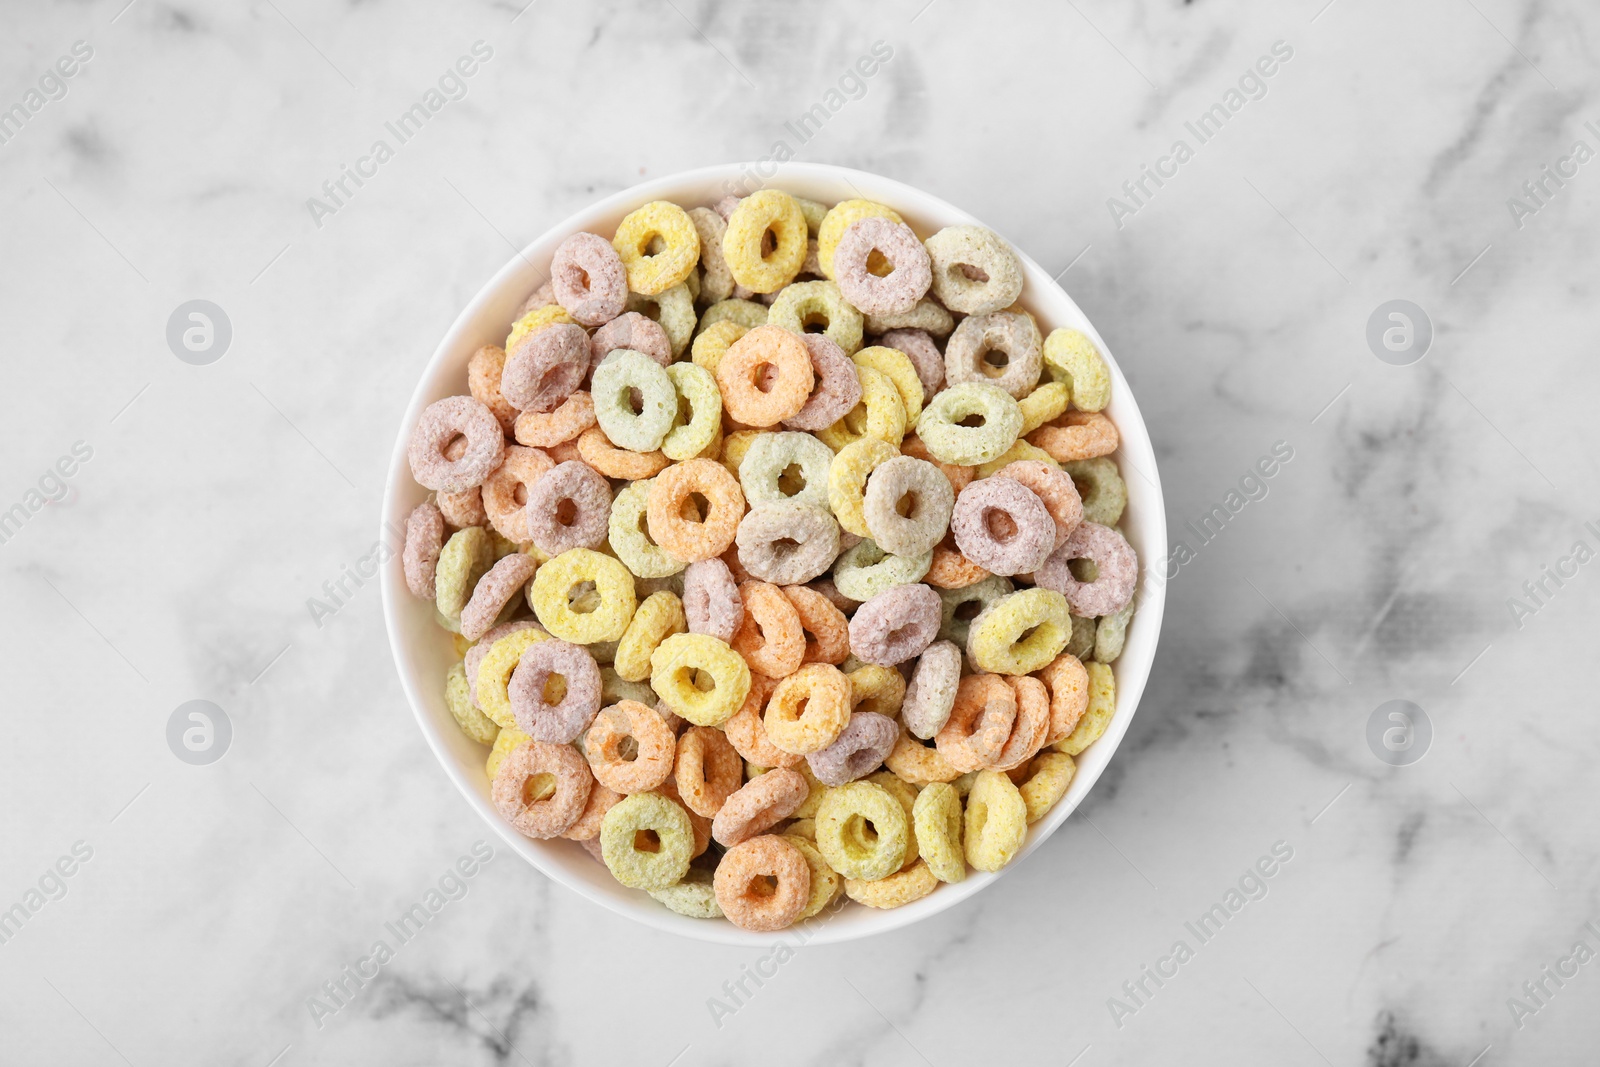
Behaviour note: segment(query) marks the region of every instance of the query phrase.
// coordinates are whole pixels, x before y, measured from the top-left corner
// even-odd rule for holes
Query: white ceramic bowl
[[[619,915],[684,936],[728,944],[770,945],[772,937],[742,930],[724,921],[696,920],[673,913],[642,892],[623,887],[575,842],[529,840],[511,829],[492,808],[484,765],[488,750],[464,736],[442,699],[446,671],[455,660],[449,635],[435,624],[431,605],[408,594],[398,553],[382,571],[384,612],[399,674],[420,728],[446,772],[467,802],[511,849],[549,877]],[[544,278],[554,250],[565,237],[579,230],[609,235],[624,215],[646,202],[662,199],[688,206],[713,204],[755,171],[754,164],[726,164],[655,179],[606,198],[555,226],[515,257],[487,283],[455,321],[430,360],[401,422],[386,485],[382,519],[389,544],[411,510],[429,494],[411,478],[405,451],[411,431],[425,405],[443,397],[465,393],[467,360],[483,344],[502,344],[523,301]],[[1073,326],[1092,338],[1105,356],[1115,383],[1107,413],[1122,434],[1118,459],[1130,499],[1121,526],[1143,563],[1163,558],[1166,538],[1163,500],[1149,436],[1130,389],[1109,349],[1079,308],[1038,264],[1019,252],[1027,280],[1021,301],[1038,319],[1043,330]],[[1060,826],[1090,791],[1116,750],[1137,708],[1155,654],[1164,605],[1163,575],[1147,572],[1142,580],[1141,601],[1115,669],[1118,689],[1117,711],[1105,734],[1077,759],[1077,773],[1064,799],[1030,831],[1022,854],[1000,874],[1026,867],[1022,861]],[[879,175],[828,165],[791,163],[782,166],[765,184],[826,203],[861,197],[893,206],[922,237],[948,225],[980,222],[937,197]],[[971,898],[1001,875],[971,871],[966,879],[898,909],[878,911],[851,903],[826,919],[812,920],[810,944],[850,940],[906,926]]]

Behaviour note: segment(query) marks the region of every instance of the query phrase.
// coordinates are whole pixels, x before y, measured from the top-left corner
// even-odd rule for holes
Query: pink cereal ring
[[[512,673],[508,688],[512,714],[519,729],[536,740],[559,744],[571,743],[588,727],[599,711],[602,697],[602,679],[599,667],[591,654],[583,647],[553,638],[528,645]],[[552,705],[545,700],[546,686],[552,676],[560,676],[565,684],[565,691],[560,701]]]
[[[919,583],[895,586],[871,598],[858,608],[849,623],[850,652],[863,662],[885,667],[892,667],[918,656],[932,643],[938,632],[942,617],[942,603],[938,594],[928,586]]]
[[[628,292],[625,269],[611,242],[592,233],[578,232],[565,239],[557,248],[551,261],[552,289],[556,300],[577,323],[586,326],[599,326],[620,315],[625,308]]]
[[[839,421],[861,401],[862,389],[856,367],[836,342],[819,332],[799,335],[808,352],[814,373],[814,390],[799,412],[782,422],[785,427],[796,430],[815,431],[825,429]]]
[[[961,554],[969,560],[995,574],[1010,575],[1032,572],[1042,565],[1055,547],[1056,527],[1054,519],[1039,496],[1023,484],[1009,477],[992,476],[970,483],[957,497],[950,525]]]
[[[733,573],[720,557],[690,563],[684,574],[683,606],[690,632],[710,635],[730,644],[744,619],[744,608]]]
[[[1034,574],[1039,587],[1057,591],[1065,596],[1073,614],[1088,618],[1112,615],[1126,607],[1132,599],[1138,576],[1137,556],[1122,534],[1113,528],[1086,521],[1080,524],[1062,547],[1054,552]],[[1087,558],[1095,563],[1099,574],[1093,582],[1079,582],[1068,567],[1071,560]]]
[[[483,483],[482,501],[492,527],[508,540],[518,544],[526,544],[530,541],[525,505],[533,487],[555,465],[547,454],[538,449],[514,445],[506,447],[503,462]]]
[[[612,319],[599,328],[589,339],[590,351],[590,370],[597,366],[614,350],[629,349],[643,353],[662,366],[668,366],[672,361],[671,343],[665,330],[660,323],[638,312],[627,312]]]
[[[464,665],[468,682],[469,692],[473,706],[481,708],[476,697],[476,681],[482,661],[497,640],[511,633],[530,628],[538,628],[536,623],[531,620],[524,619],[498,625],[490,629],[467,650],[464,657]]]
[[[535,839],[556,838],[578,820],[586,805],[594,780],[583,758],[573,746],[527,741],[518,746],[502,762],[492,785],[491,798],[498,812],[522,834]],[[544,799],[530,800],[527,795],[529,785],[541,774],[555,778],[555,792]]]
[[[833,254],[834,278],[846,300],[867,315],[891,315],[909,312],[927,292],[932,282],[931,261],[925,247],[908,226],[884,217],[867,217],[854,222],[839,241]],[[879,252],[893,266],[889,274],[880,277],[868,270],[868,257],[874,251]]]
[[[488,524],[488,517],[482,503],[481,487],[474,487],[459,493],[438,493],[435,497],[435,503],[447,524],[456,529],[463,529],[469,526],[479,526]]]
[[[923,387],[925,398],[931,398],[942,388],[945,376],[944,357],[930,335],[923,329],[895,329],[884,334],[876,340],[879,345],[897,350],[906,355],[911,362]]]
[[[506,442],[499,421],[486,406],[469,396],[452,396],[435,401],[424,410],[413,432],[408,449],[408,459],[414,479],[426,488],[442,492],[462,492],[480,485],[501,464]],[[446,450],[459,441],[460,454],[449,456]]]
[[[407,585],[412,594],[419,597],[431,599],[435,596],[435,570],[444,540],[445,520],[439,508],[432,503],[423,502],[408,515],[402,561]]]
[[[609,481],[582,461],[568,461],[558,465],[540,478],[528,492],[525,512],[527,529],[531,540],[540,550],[553,557],[574,548],[596,549],[607,538],[612,496]]]
[[[900,727],[894,720],[883,714],[859,711],[854,713],[837,739],[824,749],[805,756],[809,766],[817,780],[830,787],[838,787],[865,776],[880,767],[899,740]]]
[[[545,327],[520,339],[507,354],[501,381],[501,394],[512,406],[522,411],[544,412],[552,410],[580,386],[589,369],[590,339],[582,327],[572,323],[557,323]]]
[[[799,772],[790,768],[776,768],[757,776],[730,795],[717,812],[712,825],[712,837],[721,844],[729,848],[757,836],[792,814],[805,800],[809,793],[809,784]]]
[[[537,567],[532,557],[520,552],[513,552],[501,558],[480,578],[460,616],[461,635],[469,640],[477,640],[487,633],[506,606],[515,598],[533,575]]]

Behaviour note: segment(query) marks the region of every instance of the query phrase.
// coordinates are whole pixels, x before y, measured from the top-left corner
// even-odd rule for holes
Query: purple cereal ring
[[[737,558],[747,572],[758,579],[777,585],[802,584],[820,576],[832,566],[839,552],[839,527],[832,514],[824,508],[798,503],[774,503],[759,506],[741,519],[736,532]]]
[[[1049,511],[1037,494],[1013,478],[992,476],[969,483],[957,497],[950,525],[961,554],[977,565],[995,574],[1008,576],[1032,572],[1042,565],[1055,547],[1056,524]]]
[[[690,564],[684,573],[682,603],[690,632],[710,635],[730,644],[744,619],[744,607],[736,582],[727,564],[720,558],[714,557]]]
[[[896,329],[887,332],[877,339],[876,344],[902,352],[911,362],[923,387],[925,402],[941,390],[945,377],[944,357],[928,332],[920,329]]]
[[[911,735],[923,740],[933,739],[948,720],[953,707],[961,675],[962,651],[958,645],[948,640],[939,640],[931,644],[922,654],[908,682],[901,710],[901,717]]]
[[[552,557],[574,548],[596,549],[607,537],[612,495],[608,480],[582,461],[571,460],[559,464],[541,477],[529,490],[525,510],[530,539],[542,551]]]
[[[519,594],[538,567],[532,557],[520,552],[513,552],[501,558],[480,578],[460,616],[461,635],[469,640],[477,640],[487,633],[505,608]]]
[[[819,332],[798,335],[807,348],[814,373],[814,389],[808,400],[796,414],[782,422],[784,426],[794,430],[815,431],[825,429],[840,420],[860,402],[862,389],[856,367],[836,342]]]
[[[564,744],[574,741],[590,724],[600,709],[602,688],[601,672],[592,655],[583,647],[556,639],[535,642],[524,651],[512,673],[508,688],[512,713],[518,727],[535,740]],[[546,684],[556,674],[565,682],[565,692],[559,702],[553,705],[544,700]]]
[[[435,570],[444,541],[445,521],[439,508],[430,502],[425,502],[415,507],[408,517],[402,558],[407,587],[414,596],[430,599],[435,598]]]
[[[551,284],[555,299],[577,323],[586,326],[599,326],[620,315],[625,308],[628,292],[625,270],[618,254],[610,241],[591,233],[577,232],[568,237],[557,247],[551,262]]]
[[[671,342],[660,323],[638,312],[627,312],[612,319],[599,328],[589,339],[590,351],[590,369],[596,367],[614,350],[629,349],[643,353],[664,367],[672,362]]]
[[[887,716],[872,712],[855,712],[850,718],[844,729],[834,741],[824,749],[807,755],[806,760],[814,777],[828,787],[839,787],[866,776],[881,766],[898,741],[899,729],[895,721]]]
[[[975,382],[997,386],[1019,400],[1031,393],[1037,385],[1042,371],[1042,341],[1034,321],[1027,314],[1003,311],[995,311],[987,314],[970,316],[962,320],[946,342],[945,359],[946,380],[952,385]],[[990,357],[990,353],[1001,353],[1004,363]]]
[[[731,194],[719,200],[714,206],[714,210],[726,221],[737,207],[742,198]]]
[[[476,695],[476,681],[482,661],[497,640],[511,633],[530,628],[539,628],[533,620],[524,619],[500,624],[492,628],[481,637],[466,651],[463,664],[465,669],[471,700],[474,707],[479,707]]]
[[[498,420],[486,406],[469,396],[450,396],[434,402],[424,410],[413,432],[408,449],[408,459],[414,479],[426,488],[442,492],[462,492],[480,485],[501,464],[506,440]],[[455,453],[453,445],[460,448],[459,455],[447,455],[446,448]]]
[[[834,278],[846,300],[866,315],[891,315],[909,312],[928,291],[932,281],[931,262],[927,250],[909,226],[883,217],[865,217],[851,224],[837,244],[833,256]],[[893,266],[889,274],[880,277],[868,270],[868,258],[873,251],[879,252]]]
[[[547,326],[520,339],[507,354],[501,381],[501,395],[519,411],[546,412],[552,410],[578,388],[589,369],[590,339],[582,327],[571,323],[560,323]]]
[[[1064,545],[1053,553],[1034,573],[1037,586],[1062,593],[1068,601],[1072,614],[1087,618],[1113,615],[1122,610],[1132,599],[1138,578],[1138,563],[1136,554],[1119,530],[1085,520],[1077,527]],[[1071,560],[1084,558],[1092,560],[1099,571],[1096,580],[1087,583],[1078,581],[1068,567]]]
[[[928,586],[920,583],[895,586],[873,597],[858,608],[849,622],[850,651],[860,661],[879,666],[892,667],[920,655],[936,638],[942,617],[942,603],[937,593]]]

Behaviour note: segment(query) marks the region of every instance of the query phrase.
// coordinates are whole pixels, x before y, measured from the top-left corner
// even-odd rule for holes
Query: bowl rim
[[[966,901],[1018,866],[1065,822],[1090,792],[1124,738],[1148,682],[1164,612],[1166,575],[1152,564],[1165,560],[1166,530],[1163,493],[1149,433],[1132,392],[1110,348],[1069,294],[1032,258],[1008,240],[1023,266],[1026,283],[1021,303],[1031,308],[1058,302],[1068,314],[1040,315],[1053,326],[1069,325],[1089,335],[1104,356],[1113,380],[1112,401],[1121,442],[1115,456],[1128,461],[1148,487],[1129,492],[1135,522],[1123,524],[1141,557],[1138,604],[1117,668],[1117,709],[1103,736],[1076,758],[1077,772],[1066,796],[1029,831],[1027,841],[1012,862],[998,872],[969,872],[964,882],[941,885],[937,892],[893,910],[852,909],[867,915],[839,924],[833,912],[786,931],[804,944],[839,943],[903,928]],[[380,520],[380,544],[403,541],[405,515],[428,493],[412,481],[406,452],[412,429],[425,405],[440,397],[439,380],[447,364],[464,362],[483,342],[473,340],[488,310],[513,298],[516,306],[540,283],[526,284],[529,272],[547,279],[543,268],[560,239],[655,199],[684,198],[681,188],[695,183],[725,193],[763,188],[844,184],[859,197],[878,200],[911,217],[937,215],[941,226],[984,223],[940,197],[883,175],[824,163],[749,161],[717,164],[657,177],[613,193],[564,218],[521,249],[484,284],[454,319],[420,374],[402,419],[386,476]],[[542,842],[524,838],[498,815],[483,789],[469,779],[429,705],[442,705],[442,679],[433,680],[434,695],[425,694],[407,638],[405,612],[420,608],[405,586],[399,546],[380,569],[384,620],[397,673],[416,722],[440,766],[470,806],[510,848],[546,876],[593,903],[652,928],[707,942],[769,948],[777,935],[745,931],[729,923],[694,919],[675,914],[641,893],[603,891],[578,876]],[[450,730],[461,733],[447,712],[443,713]]]

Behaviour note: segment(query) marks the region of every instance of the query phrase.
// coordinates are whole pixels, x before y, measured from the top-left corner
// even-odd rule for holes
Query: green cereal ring
[[[692,827],[686,810],[658,792],[633,793],[614,805],[604,816],[600,836],[603,861],[618,882],[632,889],[659,890],[678,884],[688,871],[695,841]]]
[[[609,354],[593,372],[592,395],[596,419],[605,436],[617,447],[643,453],[659,449],[679,412],[678,394],[664,368],[646,355],[630,349],[618,349]],[[631,398],[635,390],[641,395],[641,410],[635,413]]]
[[[1089,698],[1087,707],[1071,734],[1053,746],[1056,751],[1075,756],[1083,751],[1103,734],[1115,711],[1116,699],[1116,685],[1112,668],[1107,664],[1089,660],[1083,664],[1088,673]]]
[[[683,879],[674,885],[649,891],[649,895],[672,911],[691,918],[712,919],[724,918],[723,913],[715,898],[712,871],[706,868],[690,867]]]
[[[632,574],[618,560],[589,549],[576,548],[560,554],[539,568],[530,586],[528,597],[541,624],[550,635],[575,644],[620,640],[637,606]],[[579,612],[570,599],[574,590],[591,583],[598,598],[598,604],[586,612]],[[480,684],[479,697],[482,705],[484,696]]]
[[[660,444],[660,449],[670,460],[683,461],[694,458],[709,446],[721,429],[722,404],[721,395],[714,378],[707,370],[690,362],[681,362],[668,366],[665,372],[677,394],[678,404],[670,429]]]
[[[960,225],[943,228],[924,242],[932,263],[932,293],[951,311],[976,317],[1012,306],[1023,290],[1024,280],[1020,262],[1008,244],[994,232],[979,226]]]
[[[501,727],[492,720],[473,704],[463,663],[455,663],[446,674],[445,699],[448,709],[464,733],[475,741],[484,744],[493,744]]]
[[[767,324],[768,308],[763,304],[741,299],[725,299],[712,304],[702,315],[699,322],[698,332],[704,333],[711,325],[727,320],[748,330]]]
[[[1094,660],[1107,664],[1114,662],[1121,654],[1125,643],[1126,629],[1135,611],[1136,601],[1131,599],[1119,612],[1106,616],[1100,617],[1096,623],[1093,656]]]
[[[1061,466],[1071,476],[1082,500],[1084,520],[1107,526],[1117,526],[1127,503],[1127,489],[1114,461],[1102,456],[1089,459],[1070,461]]]
[[[962,842],[963,815],[961,797],[956,788],[947,783],[931,783],[920,789],[913,806],[913,824],[916,840],[922,857],[938,881],[950,883],[962,881],[966,876],[966,865]]]
[[[674,558],[649,538],[647,527],[648,497],[654,478],[630,483],[614,496],[608,528],[609,545],[616,556],[636,577],[645,579],[664,578],[681,572],[687,564]]]
[[[850,599],[864,602],[893,587],[918,582],[926,575],[932,563],[932,551],[914,556],[899,556],[885,553],[871,539],[865,539],[839,556],[834,565],[834,583],[839,592]]]
[[[909,821],[901,802],[881,786],[865,779],[827,790],[815,816],[818,850],[832,869],[847,878],[868,881],[881,879],[899,870],[905,859],[910,833]]]
[[[914,831],[913,815],[918,789],[905,781],[893,772],[888,770],[880,770],[870,775],[865,779],[884,788],[901,803],[913,832],[908,833],[906,855],[902,862],[902,870],[910,868],[921,855]]]
[[[811,869],[810,895],[796,922],[802,921],[819,913],[836,899],[843,888],[843,880],[828,864],[813,842],[800,834],[789,832],[779,835],[799,851]]]
[[[1014,859],[1026,839],[1027,825],[1027,806],[1018,788],[1003,771],[984,770],[979,772],[967,797],[966,815],[964,831],[966,859],[974,868],[983,871],[998,871]]]
[[[1010,578],[993,575],[974,584],[959,588],[937,590],[942,603],[942,620],[938,635],[939,639],[950,641],[965,649],[972,621],[986,609],[1014,591],[1014,584]]]
[[[1097,620],[1075,615],[1071,615],[1072,635],[1064,651],[1081,661],[1088,659],[1094,648],[1097,634]]]
[[[436,606],[440,616],[456,625],[450,628],[458,630],[460,615],[479,580],[497,560],[494,542],[484,527],[468,527],[453,534],[441,549],[435,569]]]
[[[764,504],[786,502],[805,504],[828,508],[828,479],[835,455],[825,444],[808,434],[796,432],[762,433],[754,439],[739,465],[739,479],[747,502],[752,509]]]
[[[611,665],[600,668],[602,707],[609,707],[624,700],[630,700],[653,708],[659,699],[647,683],[624,680]],[[594,646],[589,646],[592,653]]]
[[[861,313],[846,301],[835,282],[824,280],[791,284],[781,290],[768,310],[767,323],[799,333],[808,332],[808,327],[825,324],[824,334],[836,343],[848,356],[861,348],[864,321]]]
[[[667,335],[673,358],[679,357],[689,343],[695,331],[696,323],[693,297],[687,285],[680,283],[659,294],[646,296],[635,292],[629,294],[627,310],[637,312],[657,321]]]
[[[823,220],[829,209],[828,205],[801,197],[797,196],[793,198],[800,208],[807,225],[809,235],[813,238],[817,237]]]
[[[1071,385],[1073,407],[1080,411],[1100,412],[1110,400],[1111,378],[1107,365],[1093,342],[1080,331],[1058,327],[1044,340],[1043,353],[1044,363],[1053,379]]]
[[[905,329],[919,329],[935,337],[942,337],[951,333],[955,324],[950,312],[930,297],[925,297],[908,312],[884,315],[868,315],[865,321],[868,334],[879,337],[894,330]]]
[[[930,400],[916,423],[917,435],[934,459],[960,466],[974,466],[999,458],[1015,443],[1023,422],[1021,408],[1011,395],[999,387],[983,383],[971,382],[949,387]],[[975,417],[979,424],[970,426],[963,423]]]

